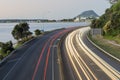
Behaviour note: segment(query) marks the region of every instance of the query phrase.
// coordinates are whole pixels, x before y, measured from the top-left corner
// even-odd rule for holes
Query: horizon
[[[46,18],[47,19],[43,18],[45,19],[39,18],[16,18],[10,19],[12,18],[6,19],[8,18],[4,19],[0,19],[1,20],[63,20],[61,19],[48,19]],[[71,18],[68,19],[73,19],[77,16],[82,14],[87,11],[84,11],[79,14]],[[93,10],[86,10],[89,11],[93,11],[99,16],[101,15],[99,15]],[[69,18],[65,18],[63,19],[67,19]]]
[[[70,0],[72,1],[66,0],[60,0],[62,1],[56,0],[30,0],[32,1],[26,0],[27,1],[21,0],[22,1],[16,0],[9,1],[5,0],[1,0],[0,6],[1,4],[0,11],[1,9],[0,19],[48,19],[52,20],[56,19],[54,20],[67,19],[72,18],[80,14],[85,11],[89,10],[93,10],[99,15],[100,15],[104,14],[105,10],[111,6],[108,1],[104,0],[99,0],[101,1],[95,0],[90,1],[86,0]],[[97,8],[96,6],[97,3]]]

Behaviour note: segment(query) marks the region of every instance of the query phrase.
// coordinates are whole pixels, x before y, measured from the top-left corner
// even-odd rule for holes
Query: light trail
[[[79,79],[81,79],[82,80],[82,78],[80,74],[78,71],[80,71],[78,70],[77,65],[79,65],[79,67],[83,72],[87,79],[87,80],[92,80],[94,78],[96,80],[98,79],[95,76],[92,72],[88,67],[79,55],[74,46],[74,48],[73,41],[72,42],[73,38],[78,30],[74,31],[68,35],[68,37],[66,38],[66,42],[67,44],[66,44],[67,52],[69,47],[69,52],[68,53],[69,58],[73,66],[74,66],[74,68],[78,76],[79,76]],[[75,64],[75,62],[73,61],[73,58],[75,59],[76,62],[77,62],[77,64]],[[90,75],[89,73],[91,73],[92,77]],[[70,54],[72,54],[70,55]],[[87,67],[85,68],[85,67]],[[89,70],[87,71],[87,70]],[[92,77],[94,77],[92,78]],[[89,71],[89,72],[88,72]]]
[[[77,41],[76,42],[76,44],[80,45],[79,46],[92,61],[94,63],[96,63],[94,64],[103,71],[103,74],[105,71],[106,76],[107,76],[113,80],[115,80],[119,79],[119,74],[115,73],[113,70],[109,70],[110,68],[110,66],[104,61],[97,56],[92,52],[88,50],[88,52],[86,48],[87,47],[83,47],[83,43],[85,45],[83,42],[81,45],[82,39],[81,39],[83,35],[84,34],[91,28],[87,27],[84,27],[86,28],[81,28],[72,32],[67,36],[65,41],[65,45],[67,52],[68,57],[72,65],[72,66],[75,71],[77,76],[78,76],[79,80],[82,80],[83,78],[83,76],[79,74],[81,74],[81,72],[79,72],[79,68],[80,70],[81,68],[82,72],[86,78],[88,80],[100,80],[96,77],[98,77],[96,73],[91,70],[94,70],[89,67],[91,66],[88,66],[88,62],[87,64],[82,57],[81,57],[79,53],[75,47],[74,43],[73,43],[74,41],[73,40]]]

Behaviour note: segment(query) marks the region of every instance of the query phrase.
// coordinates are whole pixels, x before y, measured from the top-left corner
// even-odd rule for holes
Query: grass
[[[20,47],[21,46],[23,45],[20,43],[16,43],[18,44],[15,44],[14,48],[16,49]]]
[[[120,59],[120,47],[118,46],[116,46],[112,44],[108,43],[107,38],[108,40],[108,37],[106,38],[98,36],[93,37],[89,35],[89,38],[97,45],[112,55]],[[115,40],[113,38],[109,37],[109,40]]]
[[[112,40],[119,44],[120,44],[120,37],[107,36],[104,36],[105,39]]]
[[[13,47],[16,49],[23,45],[24,43],[34,38],[34,36],[30,36],[32,37],[25,38],[22,40],[17,42],[17,44]]]

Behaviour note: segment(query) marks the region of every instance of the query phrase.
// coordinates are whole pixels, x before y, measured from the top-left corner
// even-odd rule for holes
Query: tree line
[[[116,37],[116,36],[119,37],[120,35],[120,1],[118,1],[118,2],[112,5],[111,8],[106,9],[105,14],[104,14],[98,19],[93,20],[91,26],[93,28],[102,28],[104,32],[104,36],[105,35]]]

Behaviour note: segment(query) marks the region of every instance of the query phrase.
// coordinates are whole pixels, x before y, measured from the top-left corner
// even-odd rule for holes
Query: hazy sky
[[[88,10],[93,10],[99,15],[103,14],[106,8],[110,7],[110,5],[108,1],[104,0],[0,0],[0,19],[7,19],[5,18],[14,19],[19,18],[21,19],[26,18],[30,19],[28,18],[40,18],[57,19],[68,18],[72,18],[76,16],[82,12]]]

